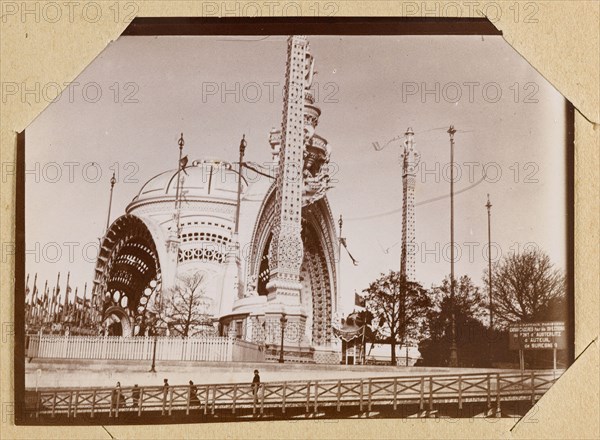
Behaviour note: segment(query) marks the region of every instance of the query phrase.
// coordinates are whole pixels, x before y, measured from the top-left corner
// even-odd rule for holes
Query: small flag
[[[180,168],[187,176],[187,172],[185,170],[186,167],[188,163],[188,156],[186,155],[180,159]]]
[[[29,274],[27,274],[26,282],[25,293],[25,299],[27,303],[28,299],[30,291],[28,284],[29,278]]]
[[[366,298],[360,295],[355,291],[355,305],[361,307],[366,307]]]
[[[346,238],[344,238],[340,237],[340,242],[346,251],[352,262],[354,266],[358,266],[358,262],[359,263],[352,255],[349,251],[347,247]]]

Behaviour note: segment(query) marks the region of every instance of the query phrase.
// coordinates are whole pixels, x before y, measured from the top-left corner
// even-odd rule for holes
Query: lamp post
[[[279,363],[284,363],[284,337],[285,327],[287,322],[287,318],[285,313],[283,313],[280,319],[281,329],[281,343],[280,350]]]
[[[156,320],[154,320],[151,325],[151,327],[153,334],[153,348],[152,363],[151,368],[148,372],[155,373],[156,373],[155,367],[156,353],[157,341]]]
[[[450,287],[451,309],[451,338],[449,362],[449,367],[458,367],[458,362],[456,336],[455,296],[454,285],[455,284],[454,275],[454,134],[457,132],[452,124],[448,130],[450,137],[450,168],[451,172],[450,183],[450,219],[451,259]]]

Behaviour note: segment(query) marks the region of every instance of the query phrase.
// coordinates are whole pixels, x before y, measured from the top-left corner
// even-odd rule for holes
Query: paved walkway
[[[156,366],[156,373],[150,373],[150,363],[137,361],[84,361],[43,359],[26,363],[26,388],[61,388],[112,387],[118,380],[124,387],[136,384],[143,386],[161,386],[164,378],[168,378],[170,385],[184,385],[191,379],[196,383],[210,384],[237,383],[252,382],[253,369],[259,369],[262,382],[270,381],[345,379],[372,377],[412,376],[431,373],[438,374],[460,374],[494,372],[506,370],[463,368],[400,367],[378,366],[359,366],[299,364],[257,363],[166,362],[159,362]]]

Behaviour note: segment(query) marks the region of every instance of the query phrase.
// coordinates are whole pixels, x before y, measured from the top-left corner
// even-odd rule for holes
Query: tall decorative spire
[[[306,140],[305,121],[305,96],[312,80],[312,57],[309,52],[308,42],[305,36],[289,36],[288,41],[283,115],[276,186],[275,218],[269,254],[270,279],[267,285],[269,296],[270,315],[268,325],[270,329],[268,343],[277,343],[283,333],[281,316],[287,316],[288,323],[297,329],[293,338],[289,334],[287,340],[297,345],[304,341],[306,314],[301,302],[301,293],[300,271],[304,252],[301,234],[302,224],[303,160]]]
[[[300,285],[299,276],[303,253],[303,247],[301,237],[302,183],[304,139],[304,101],[306,69],[305,62],[308,55],[308,42],[304,36],[291,36],[288,40],[288,57],[286,69],[286,79],[282,128],[282,140],[279,155],[279,165],[276,184],[276,216],[270,251],[271,275],[270,288],[285,295],[299,296]]]
[[[405,276],[406,281],[416,281],[415,276],[415,254],[416,250],[415,237],[414,196],[416,173],[416,168],[420,160],[420,156],[414,148],[414,133],[410,127],[405,133],[405,139],[401,156],[403,169],[402,173],[403,193],[402,239],[401,260],[401,275]]]

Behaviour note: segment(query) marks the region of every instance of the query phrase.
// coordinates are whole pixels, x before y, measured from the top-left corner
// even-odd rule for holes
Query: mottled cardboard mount
[[[2,336],[1,357],[2,438],[375,438],[499,438],[595,438],[599,436],[598,412],[599,408],[598,285],[599,198],[600,104],[600,4],[593,2],[510,2],[506,1],[456,2],[430,1],[423,2],[339,1],[258,2],[115,1],[54,3],[50,2],[0,2],[0,74],[2,82],[65,83],[73,80],[111,41],[116,40],[134,17],[294,16],[340,17],[348,16],[469,17],[486,16],[503,34],[506,41],[563,94],[575,106],[575,362],[556,384],[525,417],[518,421],[510,419],[412,420],[315,420],[226,424],[88,427],[14,427],[14,365],[14,261],[12,257],[3,258],[0,272]],[[42,99],[32,104],[2,99],[0,103],[0,162],[15,163],[16,137],[49,103]],[[15,242],[15,179],[10,175],[1,185],[1,241],[7,243]]]

